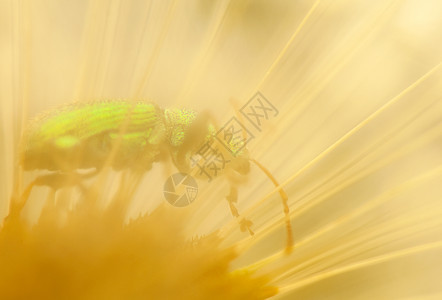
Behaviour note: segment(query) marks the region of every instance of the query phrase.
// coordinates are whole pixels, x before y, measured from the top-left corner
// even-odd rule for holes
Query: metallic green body
[[[153,103],[133,103],[122,101],[109,101],[75,104],[69,105],[61,109],[53,111],[33,121],[25,135],[21,162],[24,170],[45,169],[55,171],[72,171],[79,168],[100,168],[105,162],[114,146],[118,143],[117,152],[114,158],[111,162],[111,166],[116,169],[128,168],[146,170],[150,169],[152,163],[161,159],[166,149],[175,153],[184,140],[184,133],[196,117],[196,113],[188,110],[163,110]]]

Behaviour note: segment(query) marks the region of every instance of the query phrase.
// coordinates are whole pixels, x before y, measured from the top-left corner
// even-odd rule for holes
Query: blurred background
[[[246,124],[255,138],[247,145],[251,156],[265,165],[283,185],[288,194],[296,247],[294,253],[271,267],[275,272],[274,282],[281,287],[283,299],[440,299],[442,292],[438,279],[441,275],[442,193],[442,72],[439,65],[442,59],[442,2],[434,0],[373,1],[353,0],[322,1],[256,0],[215,1],[203,0],[171,1],[76,1],[58,0],[16,1],[0,0],[0,218],[6,217],[14,184],[21,176],[16,167],[20,136],[27,120],[66,103],[115,99],[152,101],[163,107],[185,107],[213,113],[220,123],[226,122],[259,90],[280,112],[264,123],[261,131]],[[240,187],[238,208],[253,220],[257,234],[251,248],[236,261],[237,266],[244,266],[280,251],[285,245],[282,207],[278,195],[274,192],[261,202],[274,189],[270,181],[256,168],[252,168],[248,181]],[[226,243],[250,243],[250,238],[234,225],[225,229],[232,219],[225,198],[229,186],[220,178],[211,183],[201,183],[198,199],[185,210],[196,216],[186,225],[189,236],[208,233],[220,228],[227,230]],[[162,165],[157,165],[145,177],[127,219],[149,211],[164,202],[161,188],[167,175]],[[36,222],[41,204],[35,196],[28,208],[30,218]],[[23,175],[25,183],[38,172]],[[35,195],[45,194],[45,188],[39,188]]]

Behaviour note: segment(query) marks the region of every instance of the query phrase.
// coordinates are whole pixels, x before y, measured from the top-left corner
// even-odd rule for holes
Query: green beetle
[[[196,152],[204,142],[211,142],[215,133],[215,126],[209,123],[209,116],[201,114],[198,118],[196,111],[185,109],[161,109],[156,104],[142,102],[133,104],[129,102],[119,101],[110,101],[68,105],[61,109],[50,112],[34,120],[26,131],[21,159],[21,164],[25,170],[45,169],[51,171],[72,172],[78,169],[101,168],[105,162],[116,142],[119,141],[118,152],[111,161],[111,165],[115,170],[130,169],[145,172],[152,168],[152,163],[167,159],[167,154],[171,157],[178,170],[182,172],[188,172],[190,168],[188,159],[191,154]],[[233,148],[238,146],[228,145],[236,154],[228,165],[240,174],[246,174],[249,170],[249,162],[246,149],[239,151]]]
[[[162,162],[170,158],[175,166],[180,172],[189,173],[192,168],[191,159],[205,143],[211,144],[214,140],[217,126],[208,113],[200,113],[187,109],[163,109],[154,103],[146,102],[105,101],[98,102],[71,104],[43,115],[33,120],[25,131],[20,158],[20,164],[25,171],[36,170],[50,170],[52,174],[40,176],[27,187],[27,198],[33,186],[42,185],[51,187],[55,190],[63,187],[63,176],[76,176],[81,179],[87,177],[76,172],[82,169],[95,169],[94,175],[107,164],[116,170],[128,170],[144,173],[150,170],[154,162]],[[277,187],[278,184],[271,174],[259,163],[249,158],[247,149],[241,144],[227,143],[227,150],[236,155],[229,155],[229,163],[216,176],[229,172],[245,175],[250,171],[250,161],[255,162],[258,167],[265,172]],[[240,217],[235,205],[237,201],[236,185],[231,181],[230,193],[227,197],[232,214],[240,220],[241,228],[253,234],[250,221]],[[287,196],[281,188],[280,193],[283,199],[289,236],[291,242],[291,229],[288,214]],[[113,150],[115,154],[109,159]],[[225,150],[226,156],[230,152]]]

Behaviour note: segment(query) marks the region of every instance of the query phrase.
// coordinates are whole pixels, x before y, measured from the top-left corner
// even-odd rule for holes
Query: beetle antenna
[[[272,182],[279,191],[284,209],[286,229],[287,235],[287,245],[285,250],[287,254],[291,253],[293,246],[293,234],[291,224],[290,216],[290,212],[288,204],[288,196],[284,190],[285,189],[281,188],[278,182],[268,169],[265,167],[260,163],[254,159],[253,158],[249,158],[249,160],[259,167],[259,168]]]
[[[294,241],[289,212],[288,200],[288,196],[282,187],[281,189],[278,182],[268,169],[260,163],[253,158],[249,158],[249,161],[253,162],[272,182],[278,190],[281,197],[284,210],[286,227],[287,237],[287,245],[285,251],[288,255],[292,250]],[[235,108],[235,114],[239,119],[241,123],[243,123],[243,119],[241,115],[238,114],[237,104],[235,99],[231,98],[230,101],[231,105]],[[247,133],[243,127],[242,131],[242,135],[244,140],[248,139]]]

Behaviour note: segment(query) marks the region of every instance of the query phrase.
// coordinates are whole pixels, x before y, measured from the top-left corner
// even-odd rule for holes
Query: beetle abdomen
[[[134,104],[121,101],[108,101],[106,102],[99,102],[75,104],[67,106],[62,109],[52,111],[34,120],[25,134],[21,159],[22,166],[25,170],[42,169],[66,171],[82,168],[100,167],[106,160],[117,140],[119,144],[118,151],[110,165],[119,168],[131,167],[137,161],[150,160],[155,158],[156,149],[164,142],[165,130],[163,112],[156,104],[143,102]]]

